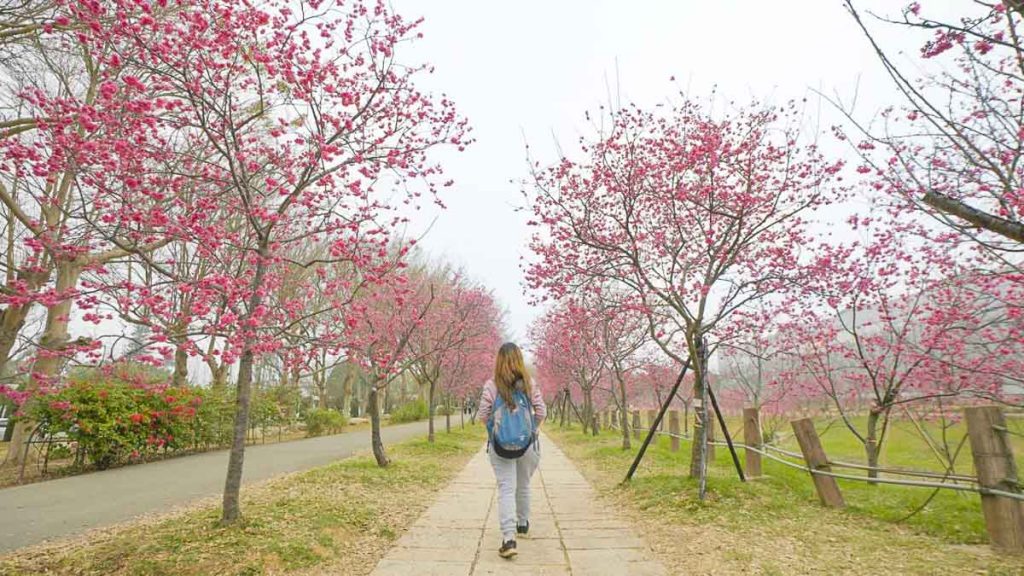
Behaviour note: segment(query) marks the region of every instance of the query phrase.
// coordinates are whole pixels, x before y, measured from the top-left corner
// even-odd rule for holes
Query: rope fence
[[[939,472],[874,466],[828,459],[826,466],[914,478],[922,478],[943,481],[939,482],[923,480],[909,480],[894,478],[861,476],[834,472],[810,467],[802,454],[767,444],[757,447],[734,441],[732,446],[753,452],[776,463],[814,475],[844,480],[901,486],[969,492],[987,496],[997,496],[1024,502],[1024,494],[982,486],[977,477],[958,474],[944,474]],[[654,431],[657,435],[691,441],[691,435],[660,431]],[[607,428],[621,431],[616,418],[612,418]],[[709,441],[708,445],[728,447],[727,442]],[[1005,432],[1005,427],[994,426],[995,431]],[[1008,479],[1003,480],[1015,485],[1016,479]],[[792,462],[784,457],[800,460],[801,463]]]
[[[742,424],[742,442],[737,442],[724,430],[726,442],[714,441],[710,427],[708,446],[728,446],[740,479],[760,477],[762,458],[809,474],[821,503],[826,507],[841,508],[847,506],[837,480],[928,489],[938,492],[944,490],[980,495],[982,512],[991,544],[999,550],[1024,554],[1024,500],[1011,440],[1019,434],[1006,426],[1006,416],[1001,406],[964,406],[963,412],[967,430],[964,442],[969,441],[976,476],[954,473],[951,466],[946,472],[870,465],[828,458],[814,423],[810,418],[800,418],[790,422],[800,453],[764,443],[758,408],[744,408]],[[630,425],[632,439],[639,440],[644,433],[644,442],[626,478],[631,478],[650,440],[658,435],[671,438],[671,451],[680,451],[680,440],[694,441],[690,434],[680,433],[679,410],[666,411],[669,405],[663,404],[661,411],[647,410],[646,427],[641,426],[640,410],[606,410],[590,415],[585,427],[596,435],[603,416],[603,428],[622,432],[622,426]],[[737,449],[745,450],[746,466],[740,466]],[[726,424],[719,415],[719,426]],[[667,415],[668,430],[663,429]]]
[[[945,483],[903,481],[891,479],[839,474],[820,470],[812,470],[805,465],[797,464],[774,455],[778,454],[803,461],[802,454],[765,444],[758,448],[734,441],[734,447],[752,451],[773,461],[814,474],[844,479],[886,484],[950,489],[986,493],[983,488],[974,489],[962,483],[968,483],[976,486],[979,482],[976,477],[954,474],[943,474],[938,472],[882,467],[832,460],[828,460],[828,465],[841,468],[846,468],[893,475],[948,480],[953,482]],[[657,431],[656,434],[688,441],[693,439],[688,435]],[[719,441],[709,441],[710,445],[728,447],[727,443]],[[1024,494],[1005,493],[1014,495],[1017,499],[1024,500]],[[622,430],[617,424],[610,424],[609,429]],[[993,495],[1003,495],[998,491],[993,491]]]

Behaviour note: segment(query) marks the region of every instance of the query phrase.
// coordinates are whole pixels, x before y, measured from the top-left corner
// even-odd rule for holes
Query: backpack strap
[[[532,431],[532,438],[531,445],[535,445],[539,437],[539,432],[536,420],[536,412],[532,402],[532,398],[523,391],[516,391],[525,397],[527,407],[529,411]]]

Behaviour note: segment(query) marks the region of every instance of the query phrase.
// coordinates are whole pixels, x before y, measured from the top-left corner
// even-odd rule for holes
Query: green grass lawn
[[[839,480],[839,484],[851,512],[891,522],[897,521],[953,544],[982,544],[988,542],[978,494],[943,490],[933,496],[934,490],[914,487],[871,485],[863,482]],[[945,472],[941,462],[910,421],[901,419],[893,421],[880,458],[882,466],[939,472]],[[823,447],[830,459],[863,464],[866,460],[863,446],[840,421],[831,424],[819,423],[818,427]],[[795,488],[802,484],[806,490],[813,490],[805,473],[785,467],[774,462],[767,462],[766,474],[776,477],[784,484]],[[955,473],[971,476],[975,474],[969,442],[964,441],[956,462]],[[955,451],[966,434],[966,426],[961,423],[945,431],[950,450]],[[1011,433],[1010,437],[1018,467],[1024,465],[1024,437]],[[779,447],[798,452],[799,448],[795,438],[788,434]],[[1008,419],[1008,429],[1018,434],[1024,429],[1024,424],[1018,419]],[[936,424],[922,424],[934,439],[941,435]],[[835,468],[837,472],[857,476],[867,475],[863,471]],[[863,430],[863,423],[858,421],[854,424]]]
[[[943,471],[941,462],[923,439],[911,421],[901,418],[892,421],[881,455],[882,465],[939,471]],[[840,420],[828,421],[816,421],[816,427],[830,459],[863,463],[866,457],[863,446]],[[1018,465],[1024,464],[1024,420],[1017,418],[1007,418],[1007,426],[1011,433],[1009,437]],[[965,441],[956,463],[956,472],[960,474],[973,474],[973,465],[969,442]],[[945,436],[950,449],[954,451],[966,435],[966,425],[962,421],[946,430]],[[788,423],[783,423],[779,428],[780,435],[784,438],[780,446],[798,452],[798,447]],[[937,423],[920,423],[932,438],[939,439],[942,433]],[[736,436],[742,437],[741,421],[729,419],[727,423]],[[854,427],[863,432],[865,428],[864,417],[853,418]]]
[[[929,489],[871,485],[839,480],[848,508],[840,512],[820,507],[808,473],[765,460],[763,478],[745,483],[739,482],[727,449],[720,446],[709,470],[709,498],[699,502],[696,483],[687,477],[690,444],[684,441],[680,452],[670,452],[668,438],[660,438],[650,449],[633,482],[620,485],[640,442],[634,442],[634,450],[623,451],[617,431],[606,431],[596,438],[552,426],[549,432],[598,488],[636,514],[648,538],[670,555],[687,554],[713,561],[707,569],[715,573],[789,574],[794,573],[903,574],[1024,573],[1024,559],[999,557],[989,550],[978,495],[943,491],[910,519],[900,520],[921,506],[931,493]],[[911,431],[898,424],[882,459],[885,465],[938,469],[937,461]],[[847,431],[835,425],[821,436],[829,457],[861,462],[865,460]],[[961,457],[960,473],[973,473],[968,454]],[[784,447],[795,448],[795,440],[786,440]],[[742,436],[735,421],[735,435]]]
[[[333,574],[368,574],[393,541],[431,502],[433,493],[445,485],[480,447],[485,434],[481,426],[467,426],[466,430],[438,431],[435,444],[419,439],[388,447],[393,463],[386,469],[377,468],[371,456],[358,456],[312,470],[283,477],[243,491],[243,523],[230,527],[219,526],[220,507],[210,505],[163,519],[122,526],[93,537],[19,551],[0,560],[0,574],[167,575],[328,573]]]
[[[911,527],[954,544],[982,544],[988,542],[978,494],[946,490],[934,494],[932,489],[889,485],[879,486],[856,481],[837,480],[850,512]],[[894,419],[891,424],[881,452],[881,466],[929,471],[939,473],[945,472],[942,463],[911,421],[904,419]],[[864,464],[866,460],[863,445],[840,420],[821,421],[815,423],[825,452],[831,460]],[[764,483],[797,492],[811,500],[816,496],[808,474],[764,458],[763,463]],[[945,430],[945,442],[953,452],[960,446],[954,472],[961,475],[975,475],[969,442],[965,442],[966,426],[962,422]],[[1007,424],[1018,467],[1024,470],[1024,421],[1012,417]],[[778,426],[780,448],[799,453],[799,446],[786,422]],[[735,476],[728,449],[717,445],[715,471]],[[727,423],[735,442],[742,442],[742,420],[728,417]],[[938,425],[924,422],[920,424],[934,440],[941,443],[942,431]],[[865,471],[838,467],[833,471],[854,476],[867,476]],[[685,447],[679,457],[685,470],[689,462],[689,443],[684,441]],[[862,432],[865,428],[864,416],[852,420],[855,427]],[[739,448],[738,457],[744,463],[744,452]],[[725,441],[719,431],[717,441]]]

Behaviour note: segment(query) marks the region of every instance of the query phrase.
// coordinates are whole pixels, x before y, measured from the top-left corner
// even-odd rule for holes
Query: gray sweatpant
[[[498,456],[492,447],[489,452],[489,458],[497,480],[498,494],[498,507],[500,527],[504,540],[515,540],[517,524],[522,525],[529,521],[530,509],[530,480],[540,462],[540,449],[539,440],[535,440],[532,446],[519,459],[508,459]]]

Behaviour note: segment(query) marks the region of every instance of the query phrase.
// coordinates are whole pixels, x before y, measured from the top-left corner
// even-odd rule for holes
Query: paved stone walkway
[[[667,572],[625,520],[615,518],[613,512],[599,504],[594,491],[575,467],[553,442],[541,436],[542,463],[531,484],[531,525],[529,538],[517,540],[519,556],[512,560],[501,559],[496,552],[502,538],[498,526],[495,482],[486,452],[481,450],[376,567],[371,576],[450,576],[493,575],[584,576],[661,576]]]

